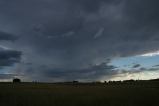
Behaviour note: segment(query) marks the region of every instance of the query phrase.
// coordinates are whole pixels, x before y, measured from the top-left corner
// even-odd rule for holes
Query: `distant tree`
[[[79,83],[79,81],[73,81],[73,83]]]
[[[106,81],[104,81],[104,83],[109,83]]]
[[[13,81],[13,83],[20,83],[22,81],[20,79],[16,78],[14,78]]]

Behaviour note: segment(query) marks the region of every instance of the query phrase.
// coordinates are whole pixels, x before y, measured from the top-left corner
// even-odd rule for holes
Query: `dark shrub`
[[[13,83],[20,83],[22,81],[20,79],[16,78],[14,80],[13,78]]]

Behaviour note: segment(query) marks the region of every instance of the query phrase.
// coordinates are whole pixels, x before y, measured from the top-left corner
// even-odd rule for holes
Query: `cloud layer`
[[[37,79],[57,78],[66,79],[70,78],[71,80],[76,79],[98,79],[102,76],[110,76],[113,74],[119,74],[118,70],[114,71],[114,67],[109,65],[110,60],[120,57],[124,57],[138,55],[158,50],[159,40],[158,32],[159,24],[159,15],[158,0],[135,0],[131,1],[123,0],[57,0],[16,0],[12,1],[4,0],[0,0],[0,30],[8,33],[0,32],[0,40],[14,40],[15,38],[9,34],[18,36],[18,39],[13,42],[15,43],[2,42],[2,44],[15,50],[22,51],[22,56],[21,63],[15,67],[14,72],[21,73],[30,78]],[[12,58],[18,58],[11,62],[12,63],[19,61],[20,52],[16,53],[14,54]],[[21,72],[16,70],[20,68]],[[9,63],[7,59],[7,63]]]

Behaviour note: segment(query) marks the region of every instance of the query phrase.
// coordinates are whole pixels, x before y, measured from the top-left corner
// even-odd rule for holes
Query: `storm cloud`
[[[46,79],[49,77],[53,78],[74,79],[84,79],[88,76],[88,79],[97,79],[103,76],[110,76],[113,74],[118,74],[119,71],[114,69],[115,66],[110,66],[109,64],[111,60],[121,57],[128,57],[158,50],[159,40],[158,32],[159,24],[159,15],[158,0],[135,0],[131,1],[125,0],[20,0],[22,1],[16,0],[13,1],[9,0],[0,0],[0,30],[7,33],[0,33],[0,40],[10,40],[15,37],[8,36],[8,33],[19,37],[13,43],[3,42],[0,43],[17,51],[22,51],[22,59],[19,58],[20,54],[16,52],[11,58],[18,58],[12,60],[10,64],[21,61],[14,69],[15,74],[22,73],[27,77],[32,78],[35,76],[37,77],[33,79]],[[105,63],[104,68],[97,69],[103,64],[101,63]],[[41,66],[45,66],[46,67],[41,70]],[[7,62],[10,57],[7,57]],[[0,62],[2,63],[8,65],[4,62]]]
[[[10,49],[4,46],[0,45],[0,68],[2,68],[6,66],[11,66],[15,63],[19,63],[21,58],[21,54],[23,54],[19,51]],[[15,41],[17,38],[15,35],[5,32],[0,31],[0,39],[1,43],[3,41],[10,41],[8,42],[12,41]]]
[[[13,41],[17,39],[18,37],[9,33],[3,32],[0,31],[0,40],[6,40]]]
[[[21,54],[21,52],[20,51],[10,50],[2,50],[4,51],[0,51],[0,64],[1,68],[3,66],[10,66],[14,64],[15,63],[16,63],[20,62]]]

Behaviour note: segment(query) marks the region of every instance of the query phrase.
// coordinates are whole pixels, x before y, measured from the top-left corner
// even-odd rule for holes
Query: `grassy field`
[[[56,84],[24,83],[15,84],[11,83],[0,83],[0,106],[159,106],[159,82],[144,82],[146,83],[141,83],[109,84]]]

